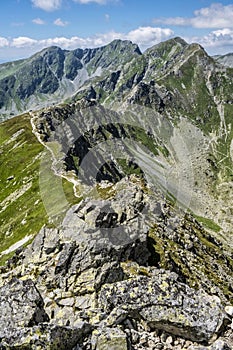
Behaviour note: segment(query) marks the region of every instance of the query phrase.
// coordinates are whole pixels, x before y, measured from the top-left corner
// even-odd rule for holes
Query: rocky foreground
[[[232,289],[225,286],[232,286],[232,279],[229,256],[225,255],[222,246],[220,255],[217,241],[213,240],[209,247],[203,243],[207,234],[191,215],[175,211],[158,192],[151,192],[142,180],[134,175],[121,180],[115,185],[108,183],[105,187],[99,188],[99,199],[85,199],[68,211],[62,223],[58,228],[44,227],[27,248],[19,250],[6,266],[1,268],[0,285],[0,349],[86,349],[107,350],[154,349],[225,350],[233,348],[233,308],[230,303],[232,296]],[[215,273],[219,280],[213,279]]]

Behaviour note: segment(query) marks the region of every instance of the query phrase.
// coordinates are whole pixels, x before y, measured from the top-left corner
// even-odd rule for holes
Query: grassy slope
[[[1,148],[0,169],[0,199],[1,203],[0,216],[0,234],[1,244],[0,251],[4,251],[13,244],[27,235],[36,234],[46,220],[46,214],[42,203],[40,199],[39,182],[39,156],[43,150],[43,146],[36,139],[31,130],[30,119],[28,114],[8,120],[0,125],[0,144]],[[20,130],[23,130],[17,137],[12,137]],[[22,190],[22,195],[19,194]],[[27,187],[29,189],[24,191]],[[1,206],[5,203],[4,207]]]
[[[39,178],[40,160],[44,150],[43,146],[40,144],[32,132],[29,113],[13,118],[0,124],[0,239],[1,243],[0,248],[0,253],[8,248],[13,244],[17,242],[27,235],[35,235],[45,223],[49,221],[41,197],[39,182]],[[67,181],[63,181],[64,192],[69,203],[75,202],[72,186]],[[9,255],[3,255],[0,259],[0,265],[4,262]]]

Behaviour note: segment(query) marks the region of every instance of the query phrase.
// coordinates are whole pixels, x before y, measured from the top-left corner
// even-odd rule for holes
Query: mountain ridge
[[[186,49],[192,51],[192,48],[203,49],[195,44],[188,44],[182,39],[177,37],[158,44],[147,50],[142,54],[137,45],[129,41],[116,40],[100,48],[88,49],[63,50],[56,46],[44,49],[27,59],[1,64],[0,75],[0,103],[2,119],[7,118],[26,110],[35,109],[47,106],[47,100],[49,95],[50,103],[56,103],[75,94],[78,89],[83,88],[88,81],[96,76],[107,75],[114,71],[118,71],[117,66],[126,66],[130,61],[134,61],[137,67],[144,65],[143,60],[150,61],[154,54],[158,55],[157,60],[154,56],[153,65],[149,69],[155,69],[161,75],[166,66],[169,62],[169,57],[165,57],[169,50],[173,61],[176,56],[175,50],[177,50],[177,59],[182,52]],[[159,58],[159,54],[164,50],[165,56]],[[157,61],[157,68],[155,65]]]
[[[56,47],[43,50],[28,61],[5,65],[5,71],[11,68],[11,74],[1,80],[2,92],[12,97],[29,95],[20,106],[30,111],[0,123],[0,153],[1,157],[0,180],[0,236],[1,240],[0,297],[0,347],[4,349],[33,348],[84,350],[129,350],[150,349],[227,350],[232,348],[233,313],[232,308],[233,282],[232,209],[233,114],[232,87],[233,69],[225,67],[207,54],[199,44],[188,44],[180,38],[175,38],[152,47],[142,54],[135,45],[129,42],[116,41],[100,49],[67,51]],[[15,82],[14,75],[25,76],[24,82]],[[41,103],[38,89],[46,89]],[[66,74],[74,81],[73,88],[67,82]],[[1,119],[9,117],[11,112],[6,110]]]
[[[233,53],[227,53],[229,54],[221,55],[215,55],[214,58],[221,64],[227,67],[233,68]]]
[[[66,97],[69,97],[82,82],[90,78],[93,74],[99,75],[102,68],[113,69],[115,64],[127,62],[134,55],[140,55],[141,53],[138,46],[128,41],[115,40],[111,43],[101,48],[89,49],[78,49],[70,51],[59,48],[54,46],[40,51],[27,59],[9,63],[1,64],[0,83],[0,106],[2,114],[13,114],[41,106],[47,106],[46,98],[50,97],[51,103],[57,102]],[[92,61],[90,69],[88,71],[88,64]],[[119,57],[118,53],[125,53]],[[98,72],[96,64],[100,66]],[[80,77],[77,76],[80,72]],[[115,52],[115,59],[113,56]]]

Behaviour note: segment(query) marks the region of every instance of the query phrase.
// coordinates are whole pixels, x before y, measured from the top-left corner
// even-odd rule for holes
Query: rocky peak
[[[121,40],[118,39],[114,40],[109,44],[107,46],[114,50],[120,49],[120,52],[127,48],[128,51],[134,53],[141,55],[142,54],[137,44],[135,44],[128,40]]]
[[[59,54],[63,52],[64,50],[63,51],[60,47],[56,46],[51,46],[49,47],[44,49],[32,56],[31,59],[34,59],[35,57],[42,56],[42,57],[44,56],[48,56],[52,54]]]
[[[129,41],[114,40],[109,44],[99,48],[95,49],[90,49],[84,50],[84,61],[89,64],[92,70],[99,68],[113,70],[118,68],[130,61],[133,58],[142,55],[137,45]]]
[[[176,37],[160,43],[153,46],[145,51],[145,55],[146,55],[163,59],[166,59],[169,54],[172,55],[176,52],[182,52],[188,45],[184,40],[178,37]]]

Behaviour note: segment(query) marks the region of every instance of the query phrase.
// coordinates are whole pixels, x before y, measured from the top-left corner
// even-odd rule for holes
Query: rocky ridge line
[[[0,349],[57,349],[110,350],[163,349],[216,350],[231,349],[233,337],[231,327],[232,308],[218,288],[210,280],[207,289],[212,295],[201,289],[195,290],[183,281],[179,274],[161,268],[153,253],[149,232],[151,225],[142,213],[153,210],[162,220],[181,223],[183,219],[178,214],[170,217],[171,208],[166,212],[156,209],[158,201],[162,204],[160,195],[153,201],[138,178],[132,177],[123,179],[115,185],[116,192],[110,190],[108,199],[94,200],[87,199],[69,210],[61,226],[57,228],[43,228],[32,243],[25,249],[21,250],[1,269],[0,290]]]

